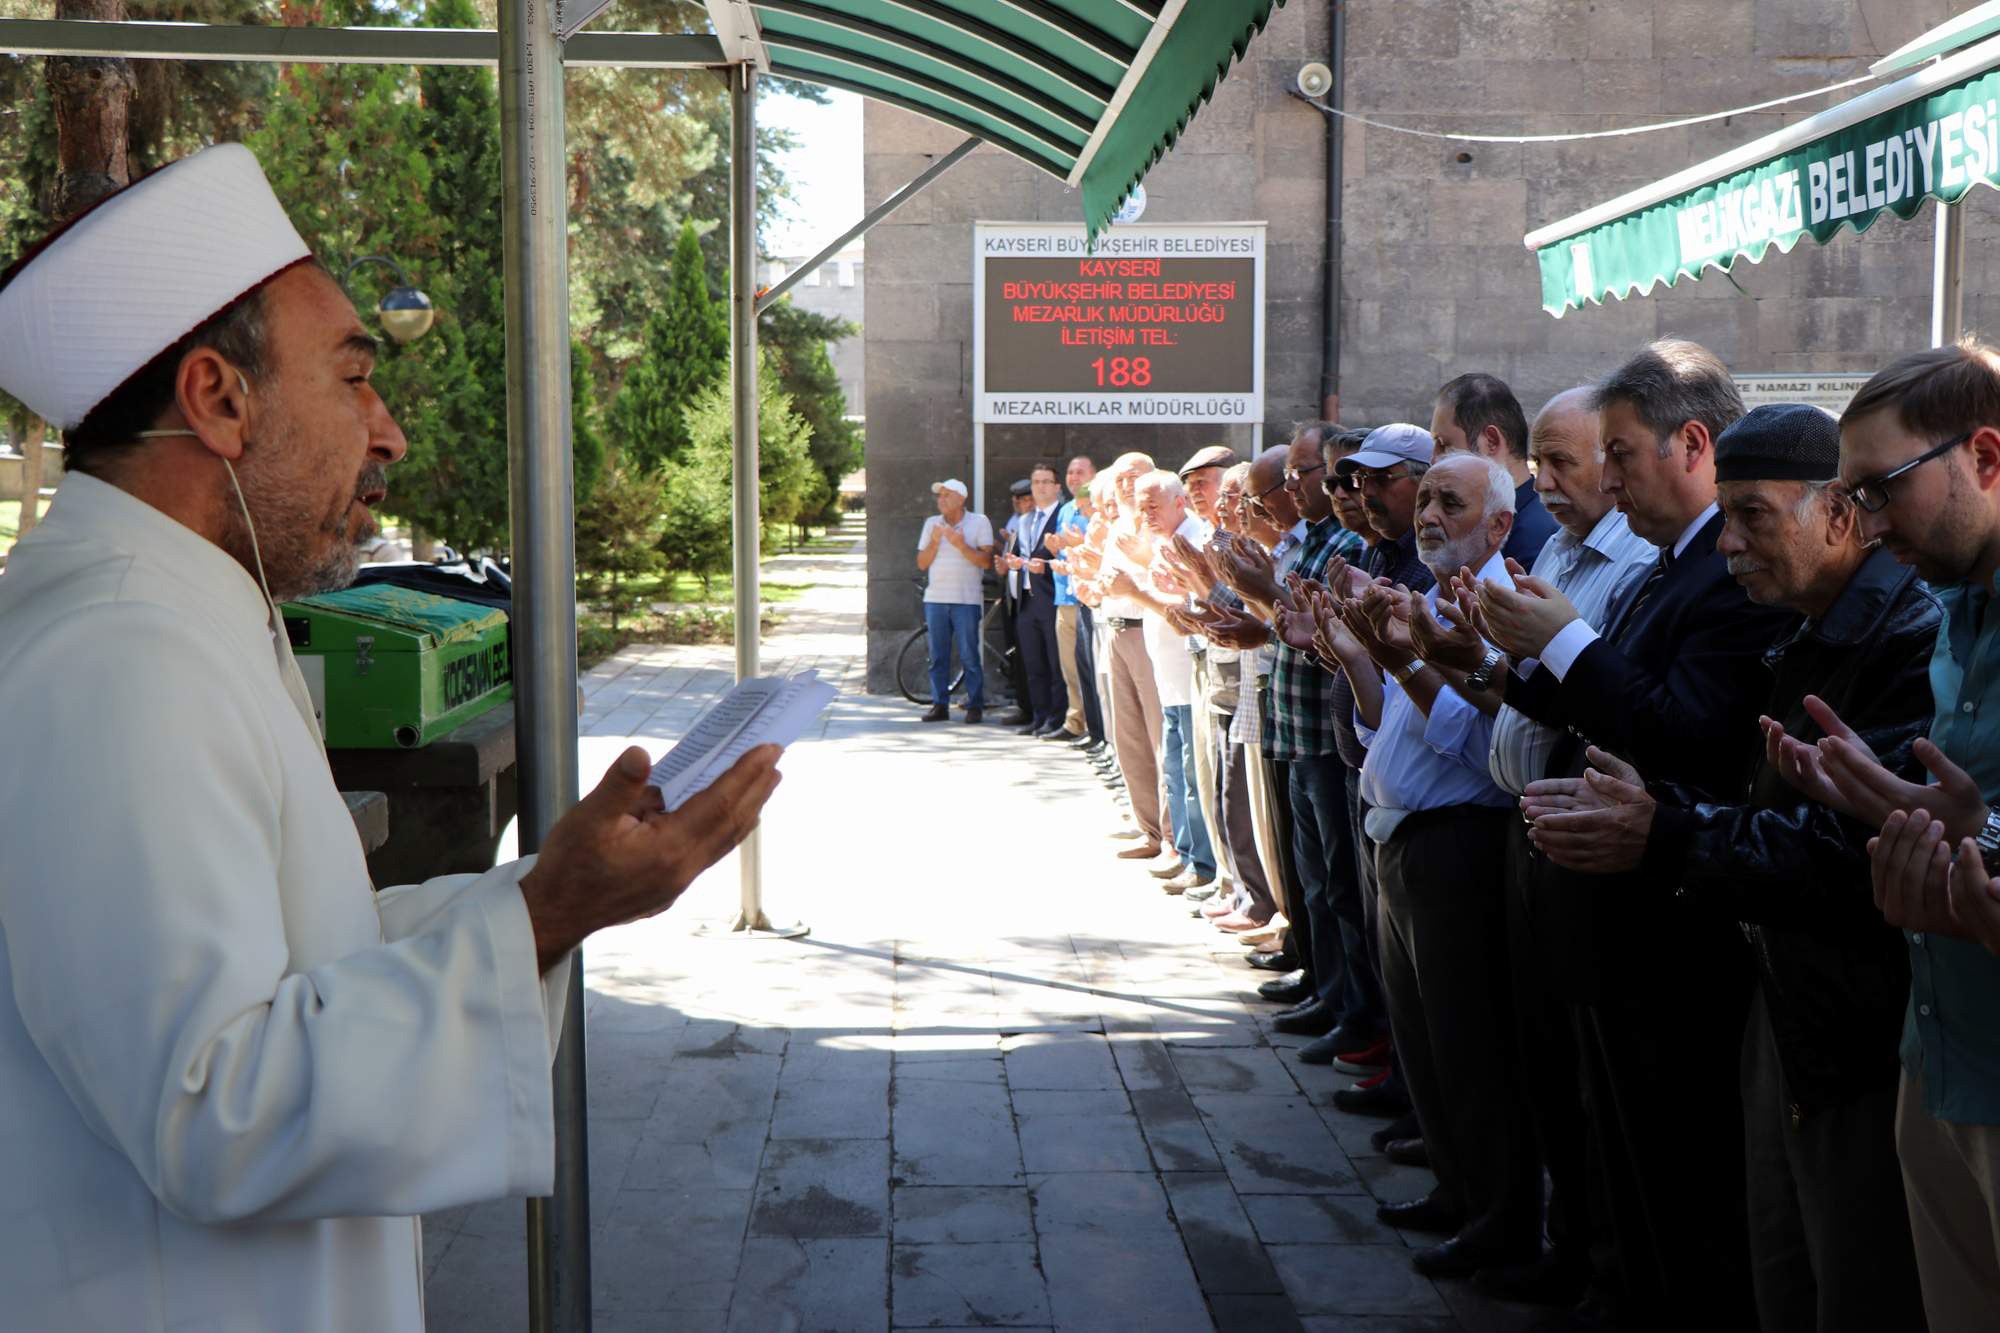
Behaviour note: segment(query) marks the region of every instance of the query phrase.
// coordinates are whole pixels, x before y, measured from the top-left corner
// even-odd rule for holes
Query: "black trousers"
[[[1555,1261],[1577,1274],[1611,1258],[1604,1244],[1592,1244],[1586,1168],[1586,1129],[1582,1103],[1580,1057],[1577,1044],[1575,1006],[1569,997],[1548,983],[1545,971],[1537,965],[1532,933],[1531,882],[1536,856],[1521,818],[1507,820],[1506,907],[1513,1013],[1521,1087],[1549,1183],[1546,1229]]]
[[[1007,663],[1008,687],[1016,707],[1032,714],[1031,702],[1024,668],[1025,655],[1019,630],[1021,603],[1003,591],[1001,600],[1004,635],[1010,654]],[[997,683],[988,678],[987,685],[990,692]]]
[[[1922,1330],[1925,1323],[1894,1131],[1897,1085],[1870,1087],[1843,1104],[1811,1109],[1795,1121],[1761,987],[1753,996],[1744,1035],[1741,1060],[1750,1251],[1757,1312],[1763,1333],[1875,1333],[1879,1330]]]
[[[1394,1044],[1443,1198],[1467,1218],[1459,1237],[1500,1259],[1526,1260],[1539,1251],[1539,1169],[1514,1067],[1505,925],[1503,861],[1510,810],[1461,805],[1409,815],[1378,849],[1383,971]]]
[[[1686,949],[1681,984],[1668,989],[1647,968],[1639,985],[1607,965],[1600,996],[1577,1010],[1593,1216],[1607,1223],[1615,1254],[1613,1270],[1596,1274],[1598,1290],[1625,1329],[1721,1332],[1757,1328],[1751,1284],[1743,1163],[1743,1102],[1694,1056],[1744,1030],[1751,984],[1745,957],[1716,948]],[[1615,883],[1607,891],[1633,890],[1630,883]]]
[[[1067,711],[1067,694],[1061,671],[1056,609],[1051,597],[1039,594],[1021,599],[1016,620],[1027,689],[1027,702],[1023,704],[1035,723],[1045,725],[1060,724]]]

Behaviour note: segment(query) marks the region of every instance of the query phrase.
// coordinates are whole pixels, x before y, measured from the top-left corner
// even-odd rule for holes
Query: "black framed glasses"
[[[1870,513],[1880,512],[1890,502],[1890,484],[1923,464],[1940,457],[1967,443],[1975,432],[1967,432],[1940,444],[1888,472],[1858,482],[1849,488],[1852,497],[1859,508]]]
[[[1277,491],[1284,488],[1288,483],[1289,477],[1282,477],[1277,483],[1261,491],[1253,493],[1246,493],[1245,504],[1262,507],[1265,498]]]
[[[1284,484],[1291,485],[1301,482],[1306,478],[1317,472],[1325,471],[1325,463],[1320,463],[1304,469],[1295,469],[1287,466],[1284,475]]]

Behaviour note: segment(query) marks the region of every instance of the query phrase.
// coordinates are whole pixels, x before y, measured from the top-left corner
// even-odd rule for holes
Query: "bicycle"
[[[983,598],[984,607],[980,624],[981,656],[989,707],[1007,701],[1011,667],[1015,652],[1007,642],[1003,608],[998,593],[988,588]],[[898,655],[896,675],[899,692],[912,703],[928,707],[933,701],[929,677],[929,642],[927,626],[921,622],[904,643]],[[949,688],[953,699],[963,698],[963,662],[956,664]],[[920,579],[912,581],[920,594],[926,583]]]

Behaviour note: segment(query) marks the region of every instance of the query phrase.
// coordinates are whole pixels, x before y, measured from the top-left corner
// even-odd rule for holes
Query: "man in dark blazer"
[[[1055,580],[1050,564],[1058,556],[1046,544],[1047,535],[1056,532],[1063,492],[1052,464],[1040,463],[1030,471],[1031,504],[1019,517],[1009,542],[1008,565],[1014,574],[1016,628],[1027,686],[1027,722],[1019,728],[1021,733],[1040,735],[1061,729],[1069,704],[1061,670]]]
[[[1515,964],[1537,969],[1574,1004],[1593,1191],[1591,1222],[1604,1238],[1586,1304],[1623,1327],[1690,1327],[1726,1312],[1751,1312],[1740,1102],[1728,1077],[1705,1079],[1689,1070],[1690,1053],[1733,1046],[1745,1027],[1751,964],[1735,925],[1684,906],[1664,913],[1630,876],[1576,874],[1541,861],[1528,896],[1532,955]],[[1485,583],[1477,596],[1488,637],[1509,655],[1504,702],[1568,733],[1550,757],[1548,777],[1578,776],[1589,744],[1632,763],[1644,774],[1713,792],[1736,791],[1761,748],[1756,719],[1771,690],[1764,652],[1797,628],[1796,613],[1750,602],[1715,547],[1723,522],[1716,503],[1714,440],[1744,412],[1726,367],[1699,345],[1669,338],[1650,345],[1600,382],[1595,393],[1605,454],[1602,483],[1637,534],[1661,547],[1661,561],[1608,626],[1588,626],[1551,584],[1517,575],[1514,589]]]

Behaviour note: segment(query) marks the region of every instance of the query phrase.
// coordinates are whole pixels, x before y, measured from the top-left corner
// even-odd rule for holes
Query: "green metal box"
[[[286,602],[282,609],[290,641],[311,692],[327,746],[344,750],[418,747],[496,707],[511,703],[512,691],[506,612],[383,583]]]

